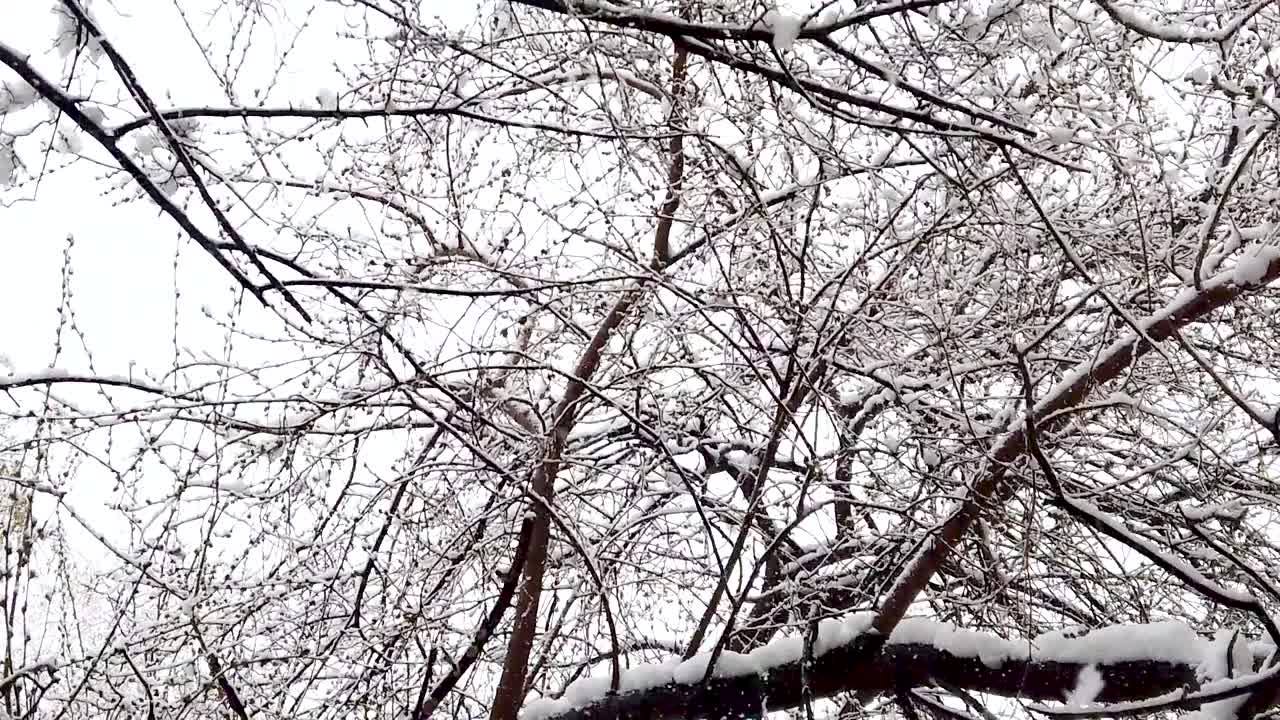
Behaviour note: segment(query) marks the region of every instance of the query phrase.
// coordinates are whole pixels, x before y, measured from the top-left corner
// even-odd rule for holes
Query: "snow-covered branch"
[[[1220,27],[1216,29],[1179,25],[1151,20],[1135,11],[1117,4],[1112,0],[1095,0],[1114,21],[1133,32],[1148,38],[1177,43],[1220,43],[1228,40],[1244,26],[1248,21],[1273,4],[1272,0],[1258,0],[1240,12]]]
[[[943,687],[1046,703],[1086,700],[1100,708],[1128,702],[1132,708],[1145,708],[1144,702],[1193,704],[1222,699],[1252,681],[1267,682],[1275,672],[1265,671],[1224,683],[1207,668],[1221,663],[1222,643],[1202,636],[1183,624],[1172,622],[1107,627],[1078,636],[1056,631],[1034,638],[1015,640],[956,628],[949,624],[921,618],[904,619],[887,641],[870,629],[872,613],[857,613],[843,621],[829,620],[821,623],[806,676],[815,697],[828,697],[843,692],[892,693],[901,688]],[[797,707],[802,701],[801,666],[805,641],[798,637],[779,637],[748,655],[723,654],[709,681],[701,684],[707,657],[634,667],[623,674],[621,693],[610,697],[600,678],[586,678],[569,687],[562,698],[537,700],[526,705],[522,720],[600,720],[620,718],[703,718],[713,720]],[[1098,674],[1084,699],[1076,689],[1081,674],[1088,667]],[[1238,648],[1249,648],[1241,638]]]

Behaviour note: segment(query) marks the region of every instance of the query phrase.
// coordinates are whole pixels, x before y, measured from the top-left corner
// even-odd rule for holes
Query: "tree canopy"
[[[48,332],[7,339],[0,377],[4,643],[0,718],[490,718],[496,720],[789,717],[972,720],[1193,715],[1199,720],[1254,720],[1280,707],[1280,496],[1274,491],[1280,442],[1280,72],[1280,3],[1195,0],[824,0],[485,0],[475,7],[383,0],[185,0],[168,6],[56,0],[50,13],[0,8],[0,228],[36,213],[24,232],[60,257],[55,307],[9,306]],[[139,292],[162,306],[155,322],[112,312],[113,293]],[[15,243],[8,275],[29,273]]]

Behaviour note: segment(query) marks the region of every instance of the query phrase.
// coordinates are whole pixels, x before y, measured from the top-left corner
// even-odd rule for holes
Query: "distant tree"
[[[88,582],[47,581],[55,555],[18,569],[58,612],[22,631],[46,648],[39,659],[6,653],[0,697],[13,717],[544,718],[930,717],[955,720],[1023,715],[1068,718],[1195,712],[1201,720],[1252,720],[1280,706],[1277,449],[1280,444],[1280,194],[1279,3],[831,0],[809,10],[745,0],[495,0],[451,20],[432,19],[433,2],[174,2],[172,27],[157,10],[60,0],[48,38],[0,38],[0,200],[43,200],[49,173],[94,179],[115,204],[151,204],[177,230],[173,356],[104,370],[76,317],[75,277],[105,270],[74,265],[79,237],[67,243],[55,369],[0,377],[0,403],[22,474],[4,475],[7,563],[17,509],[69,543]],[[166,87],[133,34],[150,34],[198,51],[180,86]],[[166,96],[208,86],[207,100],[173,107]],[[6,613],[17,575],[6,565]]]

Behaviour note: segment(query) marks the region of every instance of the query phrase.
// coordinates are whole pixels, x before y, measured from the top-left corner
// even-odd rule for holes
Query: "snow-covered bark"
[[[527,720],[580,720],[614,718],[703,718],[715,720],[796,707],[802,703],[806,681],[814,698],[847,692],[891,694],[899,689],[938,686],[1038,703],[1066,703],[1068,710],[1086,710],[1101,715],[1198,706],[1206,695],[1235,692],[1229,699],[1215,701],[1238,707],[1254,687],[1276,681],[1275,669],[1255,673],[1253,649],[1242,636],[1229,648],[1178,623],[1117,626],[1069,637],[1057,631],[1037,638],[1007,639],[917,617],[904,621],[887,641],[870,630],[871,614],[862,614],[820,628],[817,642],[829,646],[814,654],[802,676],[802,638],[779,638],[749,654],[733,658],[724,668],[705,673],[705,659],[635,667],[627,672],[620,694],[609,696],[595,679],[579,680],[560,699],[532,701],[521,716]],[[1042,705],[1044,712],[1057,714],[1054,705]],[[1234,675],[1227,672],[1228,661],[1235,663]],[[1266,645],[1257,650],[1268,653],[1274,646]]]

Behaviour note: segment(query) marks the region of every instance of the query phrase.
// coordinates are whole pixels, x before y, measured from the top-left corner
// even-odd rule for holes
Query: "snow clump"
[[[1232,281],[1235,285],[1243,287],[1258,284],[1264,280],[1272,262],[1280,258],[1280,249],[1272,246],[1261,246],[1244,255],[1235,266],[1232,275]]]
[[[801,34],[805,21],[804,17],[785,14],[773,9],[765,15],[764,22],[773,32],[772,44],[777,52],[782,53],[790,51]]]

